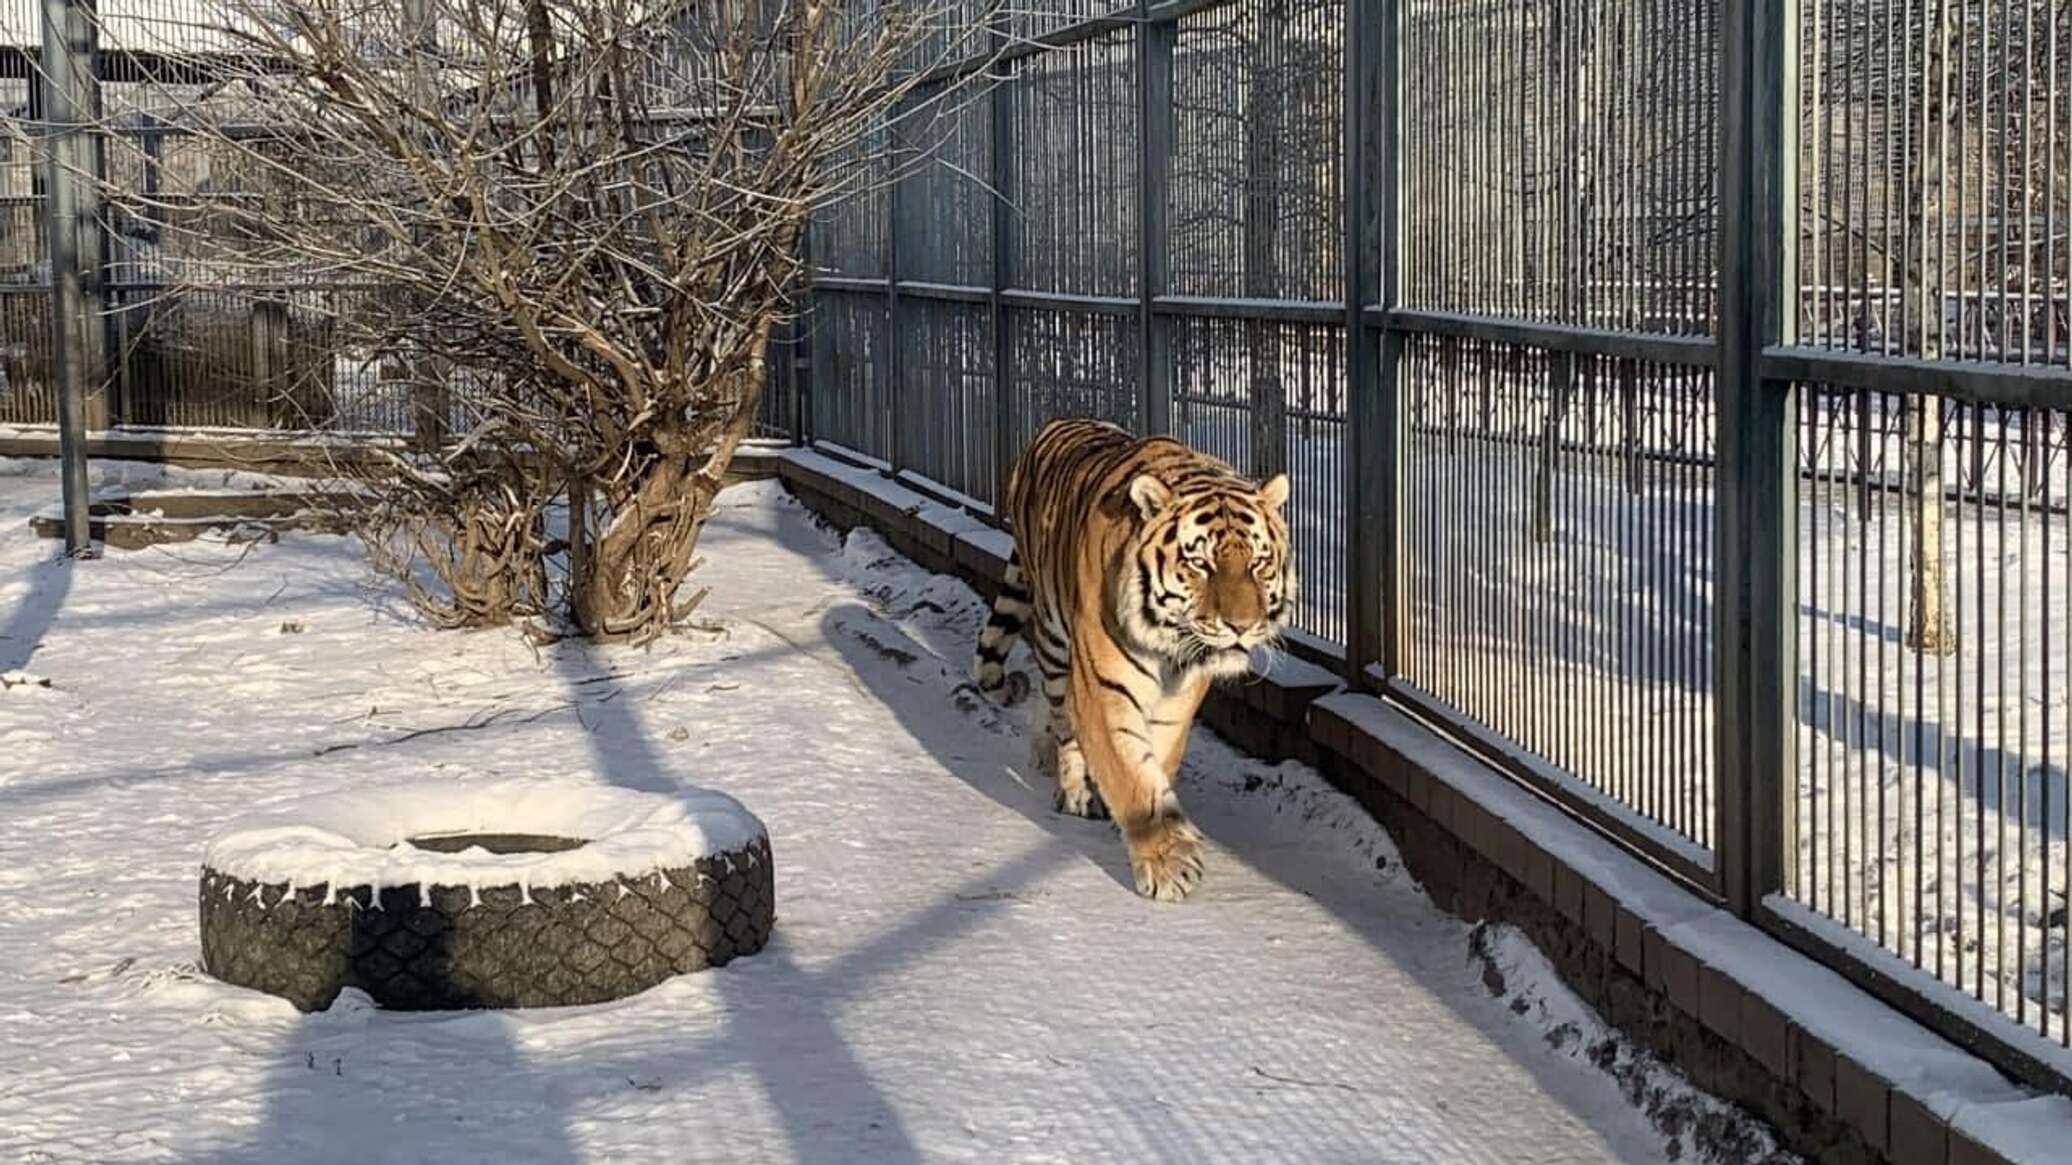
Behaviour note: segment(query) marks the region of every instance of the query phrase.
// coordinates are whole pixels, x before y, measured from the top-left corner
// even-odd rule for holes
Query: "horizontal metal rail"
[[[1010,40],[999,52],[976,53],[965,58],[936,65],[918,75],[917,83],[924,86],[961,80],[998,66],[1004,66],[1053,51],[1100,39],[1132,28],[1141,23],[1170,24],[1192,15],[1233,4],[1237,0],[1173,0],[1149,5],[1144,12],[1118,0],[1115,12],[1087,18],[1056,28]]]
[[[1401,309],[1389,311],[1370,306],[1363,313],[1369,325],[1399,332],[1462,337],[1550,350],[1709,368],[1717,363],[1717,344],[1710,336],[1652,335],[1578,326],[1452,313]]]
[[[1769,379],[1851,388],[1902,395],[1933,395],[1966,402],[2021,408],[2072,409],[2072,367],[1958,360],[1932,360],[1782,346],[1765,347],[1760,356],[1763,375]]]

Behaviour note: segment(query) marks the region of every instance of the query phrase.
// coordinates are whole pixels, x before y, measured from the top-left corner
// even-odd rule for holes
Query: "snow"
[[[385,788],[377,798],[352,791],[303,797],[233,821],[206,846],[205,864],[219,873],[264,884],[288,883],[288,891],[324,885],[327,903],[344,890],[418,885],[427,903],[435,886],[481,888],[516,884],[527,893],[533,888],[636,879],[744,848],[766,835],[762,824],[731,796],[690,787],[667,796],[565,781],[501,780]],[[555,852],[492,853],[479,846],[447,854],[404,844],[411,838],[467,834],[515,834],[578,839],[588,844]]]
[[[2072,1141],[2072,1099],[2020,1089],[1983,1061],[1940,1038],[1828,969],[1689,892],[1639,858],[1606,844],[1545,800],[1478,763],[1467,761],[1457,747],[1397,710],[1367,696],[1344,693],[1323,697],[1317,705],[1402,752],[1414,764],[1440,778],[1604,892],[1626,910],[1703,963],[1718,969],[1825,1045],[1908,1089],[1933,1111],[1973,1131],[1979,1140],[2017,1162],[2056,1160],[2034,1147]],[[1978,1023],[2005,1031],[2005,1020],[1951,990],[1936,1000]],[[1823,929],[1830,924],[1791,900],[1772,895],[1764,904],[1793,923]],[[2072,1058],[2032,1044],[2026,1049],[2061,1071],[2072,1070]],[[1880,966],[1894,958],[1858,936],[1857,954]]]
[[[963,673],[984,605],[964,584],[917,570],[866,531],[837,539],[767,482],[728,490],[703,548],[712,632],[690,632],[641,651],[424,629],[388,587],[370,581],[350,540],[292,533],[271,545],[188,544],[66,564],[22,522],[57,493],[52,473],[0,474],[0,669],[50,680],[0,693],[0,1063],[0,1160],[37,1162],[624,1161],[712,1156],[761,1161],[1290,1160],[1548,1163],[1708,1159],[1684,1133],[1654,1126],[1592,1058],[1549,1042],[1553,1018],[1487,987],[1488,937],[1434,910],[1365,813],[1301,765],[1262,765],[1198,735],[1180,793],[1211,841],[1207,882],[1184,906],[1138,899],[1112,826],[1057,816],[1033,773],[1021,717],[977,701]],[[309,796],[344,792],[375,805],[403,789],[519,778],[679,797],[695,787],[734,796],[768,825],[777,869],[779,923],[765,952],[609,1005],[512,1013],[386,1014],[350,992],[319,1015],[205,978],[196,967],[195,873],[207,839],[236,818]],[[1650,1066],[1678,1107],[1717,1104]]]

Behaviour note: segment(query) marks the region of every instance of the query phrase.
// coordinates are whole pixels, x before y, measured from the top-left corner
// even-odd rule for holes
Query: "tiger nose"
[[[1222,620],[1226,628],[1234,634],[1243,636],[1263,626],[1266,621],[1263,611],[1226,614]]]

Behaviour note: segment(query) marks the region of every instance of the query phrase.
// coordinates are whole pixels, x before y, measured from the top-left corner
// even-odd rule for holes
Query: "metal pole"
[[[1014,285],[1015,213],[1012,105],[1013,65],[1002,63],[989,93],[990,135],[989,179],[993,191],[991,289],[989,304],[993,340],[994,414],[994,503],[996,516],[1002,516],[1008,478],[1016,454],[1012,367],[1013,353],[1010,315],[1003,302],[1002,292]],[[1008,46],[1010,8],[1001,4],[991,15],[992,30],[990,43],[996,59]]]
[[[449,364],[435,352],[419,352],[412,371],[411,382],[414,446],[421,452],[437,457],[444,445],[450,404],[448,385]],[[401,11],[405,22],[412,97],[422,109],[438,108],[433,66],[438,51],[437,28],[429,0],[404,0]],[[551,94],[537,93],[533,96],[543,121],[550,106]],[[421,246],[425,238],[425,228],[412,226],[412,243]],[[547,50],[546,44],[532,44],[529,51],[537,54]],[[580,486],[571,496],[572,507],[577,503]]]
[[[790,369],[791,415],[790,444],[802,448],[811,446],[810,397],[810,379],[813,363],[809,338],[816,323],[814,314],[819,299],[813,288],[813,232],[810,221],[799,237],[803,279],[799,305],[788,324],[786,355]]]
[[[1796,439],[1793,384],[1763,377],[1762,348],[1791,339],[1796,311],[1796,258],[1787,210],[1795,196],[1796,4],[1791,0],[1728,0],[1723,13],[1722,232],[1715,551],[1715,751],[1717,854],[1724,898],[1743,917],[1752,914],[1765,895],[1790,888],[1797,851],[1795,808]]]
[[[1400,673],[1407,634],[1402,594],[1403,393],[1400,378],[1400,334],[1390,326],[1372,327],[1365,311],[1371,304],[1391,309],[1399,302],[1398,259],[1400,180],[1397,151],[1400,116],[1399,49],[1400,7],[1396,0],[1346,4],[1344,140],[1347,211],[1345,218],[1346,320],[1350,431],[1346,472],[1348,573],[1347,678],[1357,684],[1370,664],[1378,668],[1383,681]]]
[[[1139,127],[1139,305],[1141,425],[1144,435],[1170,433],[1172,391],[1171,322],[1154,311],[1154,300],[1167,291],[1169,240],[1167,220],[1174,137],[1173,61],[1178,29],[1171,21],[1151,18],[1149,0],[1139,0],[1137,12]]]
[[[884,448],[868,451],[886,457],[890,475],[896,478],[905,466],[907,452],[902,437],[906,391],[900,327],[901,227],[900,206],[906,160],[901,148],[900,109],[895,105],[887,119],[887,148],[891,166],[885,200],[886,336],[883,365],[886,375],[884,410]]]
[[[90,39],[91,11],[82,0],[42,0],[42,53],[48,205],[48,242],[52,311],[52,376],[57,386],[63,502],[67,553],[75,557],[91,557],[85,448],[85,372],[92,315],[81,265],[82,196],[80,188],[87,160],[84,121],[90,107],[94,65]]]

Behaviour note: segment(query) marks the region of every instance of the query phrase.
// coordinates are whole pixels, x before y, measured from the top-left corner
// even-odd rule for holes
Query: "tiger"
[[[1181,808],[1173,786],[1195,716],[1212,682],[1248,673],[1253,650],[1274,646],[1297,593],[1285,509],[1291,487],[1286,473],[1256,483],[1225,462],[1164,435],[1140,439],[1108,422],[1079,418],[1050,421],[1029,443],[1010,471],[1000,512],[1012,530],[1013,548],[974,654],[974,681],[997,704],[1016,705],[1030,693],[1028,679],[1005,668],[1011,649],[1025,634],[1042,680],[1047,716],[1033,738],[1036,767],[1056,780],[1055,806],[1062,813],[1093,819],[1112,817],[1124,839],[1136,892],[1157,902],[1178,902],[1192,893],[1203,877],[1202,838]]]

